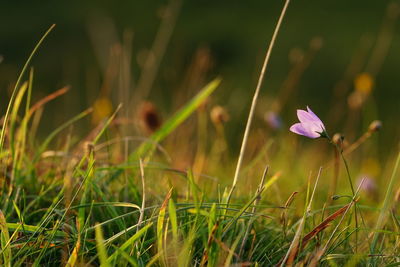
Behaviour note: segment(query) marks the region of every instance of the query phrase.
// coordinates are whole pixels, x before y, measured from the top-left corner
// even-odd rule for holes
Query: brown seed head
[[[226,123],[229,119],[229,115],[226,110],[222,107],[220,106],[216,106],[212,108],[210,115],[212,122],[216,125],[218,125]]]
[[[371,132],[375,132],[379,131],[382,127],[382,122],[378,120],[374,120],[374,122],[373,120],[369,126],[368,130]]]
[[[142,103],[139,107],[138,114],[138,119],[140,126],[146,133],[150,134],[154,132],[161,126],[162,122],[162,121],[161,117],[154,104],[146,101]]]
[[[342,134],[338,133],[335,133],[332,138],[332,142],[337,145],[341,146],[343,142],[344,138]]]

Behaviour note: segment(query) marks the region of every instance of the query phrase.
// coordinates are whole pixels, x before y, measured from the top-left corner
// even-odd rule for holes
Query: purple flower
[[[268,111],[264,116],[264,119],[270,127],[274,129],[278,129],[281,128],[282,124],[282,121],[279,115],[279,114],[276,113],[272,111]]]
[[[307,111],[303,110],[297,110],[297,116],[300,122],[295,124],[290,127],[290,131],[297,134],[305,136],[311,138],[315,138],[322,137],[326,136],[326,132],[325,127],[323,123],[311,110],[307,105]]]
[[[363,184],[362,184],[360,189],[368,193],[373,193],[375,192],[377,188],[375,180],[370,176],[366,175],[360,175],[357,180],[357,183],[359,187],[363,177],[364,179],[364,180]]]

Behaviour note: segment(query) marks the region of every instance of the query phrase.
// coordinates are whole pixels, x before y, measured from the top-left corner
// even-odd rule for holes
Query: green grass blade
[[[119,247],[119,251],[120,250],[124,251],[131,246],[133,246],[136,241],[144,234],[146,233],[149,228],[154,224],[152,223],[150,223],[148,224],[142,228],[126,241]],[[119,252],[118,251],[118,250],[108,257],[107,261],[108,263],[112,263],[116,258],[117,257]]]
[[[106,249],[104,245],[104,241],[103,234],[101,228],[101,226],[97,225],[96,224],[95,231],[96,246],[98,254],[98,255],[100,262],[100,266],[104,267],[108,267],[110,266],[108,261],[106,260],[108,259]]]
[[[121,108],[122,106],[122,104],[119,104],[114,113],[109,117],[99,133],[98,134],[94,139],[93,142],[94,145],[97,144],[97,143],[101,137],[107,129],[108,127],[114,119]]]
[[[10,230],[14,231],[18,231],[30,233],[37,233],[43,231],[41,230],[45,230],[48,234],[50,231],[49,229],[44,229],[43,227],[31,225],[28,225],[24,224],[21,228],[21,224],[17,223],[7,223],[7,228]],[[58,237],[65,237],[65,232],[61,231],[56,231],[55,236]]]
[[[382,208],[381,209],[377,222],[376,221],[375,231],[380,230],[381,230],[384,225],[385,220],[386,216],[388,210],[392,195],[393,188],[395,181],[395,179],[400,162],[400,151],[397,156],[397,158],[395,164],[386,192]],[[372,243],[370,249],[370,253],[373,254],[375,253],[375,248],[378,240],[379,234],[380,233],[376,232],[374,234]]]
[[[92,110],[91,109],[87,109],[66,122],[56,129],[49,135],[38,149],[36,155],[34,162],[36,162],[44,151],[45,151],[50,143],[55,137],[59,133],[63,130],[70,126],[72,124],[90,114]]]
[[[243,225],[241,230],[235,239],[235,240],[230,248],[228,256],[226,258],[224,266],[227,267],[231,266],[232,259],[236,249],[239,244],[240,240],[241,240],[243,235],[245,231]]]
[[[12,107],[20,84],[23,76],[34,55],[35,55],[38,49],[41,45],[44,40],[47,36],[53,29],[56,25],[54,24],[50,26],[50,27],[41,38],[36,45],[25,63],[24,67],[23,67],[15,85],[8,105],[7,108],[3,123],[3,125],[2,129],[0,133],[0,152],[2,152],[3,148],[4,140],[6,131],[6,127],[8,122],[9,115]]]
[[[217,78],[212,81],[208,84],[190,101],[182,108],[172,117],[164,123],[162,127],[150,137],[151,143],[147,142],[142,144],[137,150],[130,155],[129,159],[132,161],[137,160],[142,157],[146,156],[146,154],[151,152],[154,148],[154,143],[158,143],[161,141],[171,133],[191,115],[212,92],[217,88],[221,81],[221,79]]]
[[[78,255],[80,248],[81,245],[79,236],[78,234],[78,239],[72,252],[70,255],[66,266],[75,266],[78,259]]]
[[[11,260],[12,258],[11,249],[9,245],[10,238],[6,220],[2,212],[0,210],[0,232],[1,230],[0,237],[1,249],[3,256],[3,261],[1,265],[4,266],[11,267]]]
[[[9,130],[10,136],[10,141],[11,149],[13,156],[15,153],[15,126],[17,119],[18,112],[24,95],[28,88],[28,83],[24,82],[21,87],[20,87],[16,96],[14,102],[10,116],[10,132]]]
[[[176,207],[173,200],[171,198],[168,205],[169,217],[171,224],[173,239],[176,242],[178,239],[178,225],[177,220]]]

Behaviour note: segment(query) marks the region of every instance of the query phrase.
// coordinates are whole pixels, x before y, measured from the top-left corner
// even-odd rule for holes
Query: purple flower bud
[[[303,110],[297,110],[297,116],[300,122],[295,124],[290,127],[290,131],[297,134],[305,136],[311,138],[315,138],[322,137],[326,136],[325,131],[325,127],[322,121],[313,113],[311,109],[307,106],[307,111]]]
[[[375,180],[371,177],[367,175],[360,175],[357,180],[358,187],[363,179],[364,179],[363,183],[361,186],[360,190],[370,194],[372,194],[376,191],[377,187]]]
[[[264,116],[264,118],[267,123],[270,127],[274,129],[278,129],[281,128],[282,124],[282,121],[279,115],[276,113],[272,111],[268,111]]]

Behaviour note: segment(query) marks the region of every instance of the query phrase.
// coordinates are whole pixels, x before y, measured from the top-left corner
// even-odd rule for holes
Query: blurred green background
[[[284,123],[281,131],[286,131],[290,125],[296,121],[295,110],[309,105],[325,122],[329,132],[341,132],[353,139],[365,131],[371,121],[375,119],[382,120],[384,127],[379,137],[383,145],[397,145],[400,129],[399,125],[400,79],[398,65],[400,61],[400,28],[397,24],[398,2],[380,1],[321,1],[313,0],[305,1],[293,0],[290,5],[270,61],[257,112],[256,128],[268,129],[263,120],[264,113],[274,109],[274,99],[287,87],[288,97],[278,110]],[[32,63],[35,69],[34,88],[34,101],[66,85],[72,86],[68,94],[46,105],[42,126],[43,131],[48,131],[92,104],[103,94],[112,99],[114,109],[121,98],[120,89],[132,97],[141,74],[141,70],[159,29],[161,21],[168,16],[168,1],[90,1],[23,1],[10,1],[2,3],[0,31],[0,81],[1,111],[3,115],[12,89],[19,72],[34,46],[42,35],[54,22],[57,26],[45,41]],[[246,118],[265,52],[284,1],[238,1],[234,0],[214,1],[204,0],[200,1],[183,1],[181,8],[177,9],[176,22],[151,89],[148,99],[155,103],[163,115],[167,117],[192,96],[208,81],[219,75],[224,81],[211,100],[211,105],[219,104],[226,108],[231,118],[226,130],[229,140],[235,144],[240,142]],[[112,68],[112,49],[117,44],[124,45],[130,37],[129,53],[122,55],[131,65],[129,72],[129,84],[119,84],[116,76],[106,90],[102,92],[108,67]],[[360,73],[365,73],[374,82],[361,105],[354,110],[348,105],[349,97],[356,89],[354,83]],[[137,102],[130,102],[124,107],[133,111]],[[356,113],[356,126],[347,118]],[[334,88],[340,86],[345,89],[336,94]],[[197,71],[202,73],[193,78],[193,72]],[[350,133],[349,125],[355,126]]]

